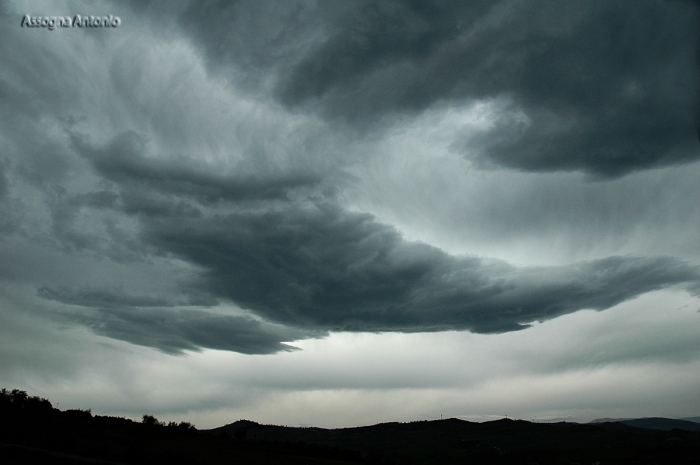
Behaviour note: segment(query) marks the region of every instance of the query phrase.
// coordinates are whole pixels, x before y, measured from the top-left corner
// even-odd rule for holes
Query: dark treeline
[[[322,445],[279,441],[259,442],[230,437],[226,432],[201,432],[188,422],[162,422],[152,415],[143,415],[141,422],[119,417],[93,415],[91,410],[59,410],[47,399],[28,395],[26,391],[1,389],[0,394],[0,443],[28,447],[35,450],[0,447],[0,464],[73,464],[84,463],[83,458],[95,463],[99,460],[138,465],[181,464],[203,465],[225,463],[260,464],[325,463],[343,464],[363,462],[360,453]],[[35,449],[69,454],[69,459],[41,453]]]
[[[188,422],[163,422],[151,415],[144,415],[140,422],[118,417],[94,415],[90,410],[57,410],[48,399],[28,395],[25,391],[3,389],[0,393],[0,459],[2,464],[70,465],[101,460],[133,465],[186,464],[194,465],[239,464],[452,464],[625,464],[700,464],[700,432],[675,429],[666,431],[638,428],[619,423],[578,424],[572,423],[548,424],[506,419],[482,423],[475,423],[454,419],[400,423],[387,423],[364,427],[333,429],[284,427],[243,420],[212,430],[199,431]]]
[[[141,463],[145,460],[156,458],[148,452],[153,443],[183,440],[197,436],[197,428],[186,422],[164,424],[151,415],[144,415],[142,423],[119,417],[92,415],[91,410],[70,410],[62,411],[54,407],[48,399],[28,395],[26,391],[1,389],[0,394],[0,442],[88,457],[133,463]]]

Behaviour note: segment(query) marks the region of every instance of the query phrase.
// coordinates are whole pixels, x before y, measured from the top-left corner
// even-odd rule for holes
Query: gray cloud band
[[[225,61],[257,73],[272,69],[276,77],[275,97],[287,107],[306,110],[371,132],[379,123],[408,114],[416,114],[433,105],[461,105],[475,100],[504,99],[525,118],[514,120],[506,111],[486,133],[456,141],[454,146],[483,167],[502,166],[525,171],[583,171],[601,178],[618,177],[635,171],[697,161],[700,157],[697,132],[700,125],[700,64],[698,57],[700,10],[695,2],[626,1],[608,2],[538,0],[530,2],[416,2],[398,0],[383,2],[355,2],[342,7],[297,5],[304,15],[283,9],[262,21],[263,25],[245,39],[256,46],[247,51],[236,44],[241,40],[231,29],[249,30],[238,18],[257,16],[259,2],[240,2],[222,10],[202,10],[194,3],[179,18],[180,25],[195,38],[211,58],[212,68]],[[257,57],[281,57],[273,61],[264,61]],[[305,47],[293,49],[294,38]],[[279,41],[279,34],[297,34]],[[285,30],[275,26],[284,20]]]
[[[279,339],[261,338],[268,343],[244,349],[262,354],[286,349],[283,337],[309,338],[330,331],[391,331],[408,332],[454,330],[493,333],[520,330],[537,321],[546,320],[583,309],[603,310],[644,293],[680,284],[694,293],[700,288],[700,269],[673,257],[611,257],[564,266],[518,268],[501,261],[450,255],[433,246],[406,241],[396,230],[375,220],[371,215],[349,212],[330,201],[293,201],[286,197],[260,198],[257,185],[239,185],[240,195],[217,197],[229,213],[206,214],[199,208],[212,201],[191,186],[191,178],[180,184],[167,166],[148,164],[133,143],[134,136],[119,135],[101,149],[80,141],[75,147],[101,173],[123,188],[119,194],[99,192],[81,197],[80,201],[96,208],[112,209],[138,216],[142,229],[140,241],[159,254],[177,257],[204,270],[196,286],[199,295],[209,295],[212,304],[219,300],[230,301],[280,328]],[[169,315],[167,308],[195,303],[191,300],[120,296],[106,292],[42,288],[39,296],[73,306],[98,309],[85,320],[100,333],[148,345],[139,325],[130,323],[135,319],[159,320],[155,315]],[[189,339],[189,318],[207,328],[212,317],[204,314],[174,310],[151,345],[167,351],[187,350],[192,347],[214,347],[240,351],[235,342],[238,333],[232,329],[230,346],[220,345],[221,330],[213,333],[209,341],[204,330],[197,332],[197,339]],[[145,214],[132,206],[140,202],[148,204],[154,192],[165,192],[190,208],[168,208]],[[144,179],[150,180],[138,190],[133,190],[134,183]],[[256,199],[255,208],[245,208],[246,199]],[[233,328],[240,318],[232,318],[224,327]],[[244,323],[248,335],[258,323]],[[205,186],[208,178],[202,176],[197,183]]]
[[[535,321],[548,319],[582,309],[602,310],[649,291],[679,284],[697,285],[700,280],[700,270],[672,257],[613,257],[561,267],[516,268],[500,262],[471,257],[456,257],[424,244],[406,242],[396,231],[375,221],[371,216],[351,213],[327,205],[317,209],[288,210],[283,213],[233,214],[226,217],[194,220],[156,219],[147,224],[145,240],[150,244],[204,267],[206,287],[215,295],[231,300],[272,321],[299,327],[351,331],[426,331],[456,329],[487,333],[521,329]]]
[[[44,287],[38,290],[38,297],[65,305],[66,311],[55,316],[61,320],[75,322],[90,327],[95,333],[140,345],[156,348],[168,354],[181,355],[185,350],[218,349],[250,354],[267,354],[283,351],[291,351],[297,348],[283,342],[325,336],[326,331],[298,329],[262,321],[249,316],[215,314],[200,307],[217,304],[213,301],[206,302],[200,296],[190,295],[183,298],[140,296],[105,290],[82,290]]]
[[[35,282],[39,297],[70,309],[71,318],[101,334],[174,353],[208,347],[254,354],[288,350],[286,342],[336,331],[432,331],[455,329],[487,333],[519,330],[534,322],[585,309],[603,310],[649,291],[677,286],[700,291],[698,268],[677,258],[616,256],[558,267],[518,268],[497,260],[451,255],[435,247],[407,241],[398,231],[372,216],[349,211],[323,192],[327,179],[313,173],[312,164],[297,160],[278,170],[267,170],[264,162],[238,165],[234,174],[221,173],[184,157],[148,157],[143,142],[162,126],[122,121],[99,130],[103,136],[135,126],[144,129],[146,137],[129,130],[98,146],[72,131],[66,142],[39,121],[73,121],[89,104],[78,98],[85,82],[116,83],[85,75],[77,65],[43,79],[50,62],[25,53],[35,45],[19,41],[20,47],[1,51],[17,73],[0,81],[2,116],[7,140],[22,142],[2,153],[16,158],[0,161],[0,232],[11,234],[19,223],[8,212],[33,209],[38,219],[52,223],[46,242],[63,253],[118,260],[179,259],[201,273],[179,296],[78,289]],[[455,140],[452,147],[481,166],[536,171],[572,170],[607,177],[697,160],[697,6],[688,2],[539,2],[483,2],[455,3],[398,1],[337,3],[282,2],[271,8],[263,2],[233,2],[215,10],[183,3],[173,23],[207,53],[209,70],[227,74],[232,85],[256,101],[274,100],[284,108],[323,116],[337,133],[361,136],[439,105],[458,107],[478,101],[500,101],[492,126]],[[257,316],[216,315],[211,306],[230,301]],[[24,207],[15,201],[20,183],[40,193]],[[104,229],[81,230],[79,213],[89,210]],[[170,10],[148,2],[137,2],[147,20],[150,9],[165,16]],[[0,31],[8,40],[27,33],[17,27]],[[124,92],[137,88],[138,79],[124,79]],[[144,65],[127,54],[137,77]],[[114,226],[116,218],[129,220],[122,230]],[[254,158],[267,149],[258,148],[243,156]],[[47,49],[47,54],[61,60],[60,50]],[[167,117],[153,113],[149,121]]]

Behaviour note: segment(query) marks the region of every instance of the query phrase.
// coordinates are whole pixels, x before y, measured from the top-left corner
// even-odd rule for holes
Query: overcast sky
[[[61,408],[92,408],[93,413],[140,418],[144,413],[208,428],[245,418],[264,423],[334,427],[453,417],[479,421],[507,416],[527,419],[586,421],[599,417],[700,416],[700,8],[692,1],[295,1],[162,1],[13,1],[0,3],[0,385],[49,398]],[[119,27],[23,27],[24,18],[79,15],[119,16]]]

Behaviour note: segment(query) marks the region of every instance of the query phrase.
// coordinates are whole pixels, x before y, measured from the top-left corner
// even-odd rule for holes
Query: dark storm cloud
[[[52,288],[44,287],[38,290],[38,294],[41,298],[52,300],[71,305],[107,308],[138,307],[166,307],[176,305],[166,299],[146,296],[135,296],[127,295],[101,290],[79,291],[63,288]]]
[[[271,0],[263,2],[237,1],[227,2],[185,2],[185,6],[174,13],[177,24],[207,51],[211,69],[226,69],[226,65],[232,63],[246,71],[243,75],[239,75],[239,85],[251,88],[258,87],[277,75],[286,73],[306,56],[310,48],[315,47],[327,28],[356,8],[356,2],[323,2]],[[163,7],[163,2],[154,1],[146,8],[142,8],[141,12],[150,12],[154,18],[171,9]]]
[[[291,105],[317,100],[327,113],[353,119],[373,118],[387,111],[420,110],[439,100],[506,96],[529,118],[525,123],[504,117],[474,145],[485,161],[526,170],[584,170],[601,175],[615,176],[638,169],[696,160],[700,155],[696,135],[699,73],[697,55],[698,11],[688,2],[509,2],[490,12],[499,25],[487,25],[487,15],[479,23],[441,3],[433,7],[443,14],[430,17],[408,3],[380,9],[380,2],[367,5],[344,23],[349,25],[303,61],[281,85],[280,96]],[[441,33],[433,32],[434,44],[424,38],[432,26]],[[424,28],[414,26],[418,15]],[[457,28],[464,30],[456,39]]]
[[[115,291],[94,289],[86,290],[78,290],[61,287],[54,288],[48,287],[43,287],[39,289],[37,294],[42,298],[70,305],[103,309],[114,308],[171,307],[192,305],[197,306],[214,306],[218,304],[217,300],[194,289],[181,285],[181,292],[188,292],[188,295],[173,296],[169,298],[146,296],[137,296]]]
[[[37,293],[40,297],[80,309],[63,315],[67,318],[89,327],[98,334],[144,346],[154,347],[167,353],[179,354],[186,350],[199,350],[203,348],[226,350],[249,354],[267,354],[295,349],[283,342],[305,338],[323,336],[323,332],[298,330],[262,322],[246,316],[224,315],[215,314],[200,310],[185,310],[174,308],[183,305],[196,305],[217,304],[210,297],[207,303],[204,299],[190,298],[186,301],[148,296],[137,296],[105,290],[80,290],[42,287]]]
[[[135,132],[130,131],[115,136],[105,149],[96,149],[76,134],[71,135],[72,142],[77,151],[91,162],[97,172],[107,179],[120,183],[126,183],[164,192],[190,196],[201,202],[210,203],[222,200],[269,200],[286,198],[289,191],[298,187],[314,185],[318,180],[311,175],[289,175],[278,177],[272,176],[262,179],[255,176],[223,176],[199,171],[194,167],[167,160],[149,160],[143,156],[145,140]]]
[[[454,141],[453,147],[470,155],[475,151],[481,162],[529,170],[581,170],[608,176],[696,159],[697,72],[695,30],[698,11],[683,3],[435,2],[179,2],[170,20],[207,52],[210,69],[229,74],[235,94],[245,93],[245,104],[262,108],[249,125],[227,119],[220,130],[204,131],[203,139],[226,140],[227,131],[259,131],[249,140],[220,154],[227,172],[209,166],[206,142],[195,149],[179,143],[198,131],[196,109],[209,116],[203,92],[183,99],[182,88],[215,82],[210,74],[195,75],[182,86],[167,86],[171,76],[141,72],[180,55],[146,60],[128,41],[156,41],[154,51],[189,50],[188,44],[136,29],[167,15],[170,3],[145,2],[122,49],[109,42],[82,40],[78,30],[44,41],[35,35],[0,51],[7,65],[0,74],[0,111],[4,138],[11,142],[12,164],[0,165],[0,215],[6,200],[23,194],[28,221],[22,238],[56,248],[77,271],[32,286],[48,304],[62,306],[73,319],[104,335],[174,353],[207,348],[262,354],[291,349],[283,342],[323,335],[327,331],[431,331],[455,329],[486,333],[518,330],[531,323],[588,308],[602,310],[651,290],[680,285],[697,292],[699,269],[673,258],[616,257],[551,268],[517,268],[495,260],[452,256],[435,247],[406,241],[397,230],[367,214],[353,213],[334,203],[321,203],[323,189],[345,174],[339,166],[352,166],[374,156],[370,139],[367,159],[355,154],[363,147],[344,145],[347,126],[318,124],[338,137],[339,147],[330,149],[329,160],[347,149],[349,161],[317,168],[313,162],[322,149],[303,137],[312,118],[298,117],[289,128],[303,136],[284,139],[270,151],[264,142],[277,126],[266,119],[296,119],[287,109],[307,111],[365,129],[377,121],[418,115],[424,109],[467,105],[479,98],[495,102],[496,122],[485,132]],[[130,265],[138,260],[170,264],[199,274],[173,295],[136,295],[106,290],[77,290],[71,286],[99,268],[108,283],[114,262]],[[224,300],[264,318],[217,314],[210,308]],[[139,79],[144,81],[142,92],[163,103],[162,111],[144,112],[137,98]],[[149,142],[168,140],[159,145],[204,153],[151,153]],[[30,32],[16,27],[0,32],[6,39]],[[100,140],[118,133],[105,145],[95,145],[86,133]],[[107,79],[126,66],[126,80]],[[115,62],[100,55],[120,51]],[[179,124],[156,124],[170,117]]]
[[[501,99],[508,103],[493,128],[475,138],[457,142],[455,146],[476,156],[484,166],[498,165],[529,171],[581,170],[602,177],[619,176],[634,171],[700,159],[699,130],[698,7],[694,2],[630,1],[605,1],[457,2],[396,0],[344,2],[342,6],[299,2],[244,2],[206,7],[194,2],[179,15],[178,22],[207,51],[215,68],[223,62],[235,63],[251,81],[268,82],[260,76],[275,76],[275,95],[286,106],[303,108],[367,128],[385,116],[419,112],[435,104],[464,104],[477,99]]]
[[[164,202],[162,209],[140,217],[142,247],[160,255],[177,257],[204,269],[196,286],[201,295],[230,301],[270,322],[312,331],[434,331],[454,329],[485,333],[519,330],[534,322],[585,309],[603,310],[644,293],[675,285],[696,289],[700,280],[700,270],[677,259],[665,257],[614,257],[559,267],[517,268],[496,260],[452,256],[433,246],[406,241],[394,228],[376,221],[372,215],[349,212],[335,204],[314,198],[290,200],[287,196],[258,197],[253,209],[246,207],[249,197],[220,194],[229,188],[222,179],[146,159],[140,137],[131,132],[115,137],[105,148],[95,147],[78,140],[75,147],[94,165],[96,171],[122,188],[119,198],[97,192],[74,199],[73,204],[117,205],[126,214],[142,213],[159,198]],[[102,309],[100,315],[112,318],[107,310],[115,310],[114,321],[107,319],[108,333],[130,341],[142,339],[141,333],[128,337],[130,315],[137,315],[137,303],[102,293],[77,293],[60,289],[42,289],[39,295],[62,303]],[[226,209],[215,214],[191,211],[194,201],[213,201],[204,195],[211,181]],[[161,329],[161,334],[176,334],[179,341],[187,333],[186,313],[173,313],[173,321]],[[148,301],[139,307],[165,306],[165,301]]]
[[[369,215],[352,213],[330,206],[305,209],[288,208],[285,212],[244,213],[199,220],[158,219],[147,223],[145,237],[150,244],[208,269],[204,277],[210,291],[270,320],[292,326],[331,330],[370,331],[421,331],[463,329],[484,333],[518,330],[535,321],[547,319],[586,308],[601,310],[649,291],[683,283],[696,285],[700,278],[699,269],[672,258],[615,257],[567,266],[546,268],[514,268],[503,263],[476,258],[453,257],[429,245],[407,242],[392,228],[377,222]]]
[[[75,315],[75,320],[89,327],[98,334],[139,345],[156,348],[166,353],[181,354],[186,350],[214,349],[232,351],[247,354],[270,354],[282,351],[290,351],[296,348],[283,342],[323,335],[323,333],[297,330],[264,323],[248,317],[215,315],[200,311],[149,309],[111,309]]]
[[[167,313],[152,315],[140,312],[129,315],[109,313],[106,319],[100,319],[98,332],[102,332],[108,336],[147,346],[157,347],[162,350],[175,352],[205,348],[233,351],[246,354],[268,354],[284,351],[296,350],[296,348],[283,342],[321,336],[325,333],[297,330],[263,323],[251,318],[236,316],[221,316],[192,311],[182,311],[177,314]],[[142,337],[140,342],[138,337],[139,333]]]
[[[428,64],[431,57],[438,53],[444,44],[450,44],[497,2],[489,1],[459,3],[405,1],[357,2],[329,28],[331,35],[325,43],[295,66],[289,75],[284,77],[279,90],[282,101],[294,106],[310,99],[327,99],[326,110],[353,119],[394,110],[422,110],[438,98],[449,94],[450,88],[430,88],[430,82],[420,82],[412,76],[390,68],[394,65],[404,63]],[[382,87],[369,86],[360,90],[363,81],[382,69],[387,69],[396,86],[389,93],[388,82],[375,82]],[[445,76],[434,76],[433,79],[445,79]],[[372,95],[364,94],[363,90],[369,91]]]

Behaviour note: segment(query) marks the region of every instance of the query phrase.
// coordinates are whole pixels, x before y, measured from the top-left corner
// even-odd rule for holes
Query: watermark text
[[[72,17],[68,16],[32,16],[26,13],[22,18],[21,23],[21,27],[38,28],[45,28],[52,31],[56,28],[71,28],[75,27],[86,28],[116,28],[120,26],[122,20],[117,16],[109,15],[105,16],[81,15],[76,15]]]

